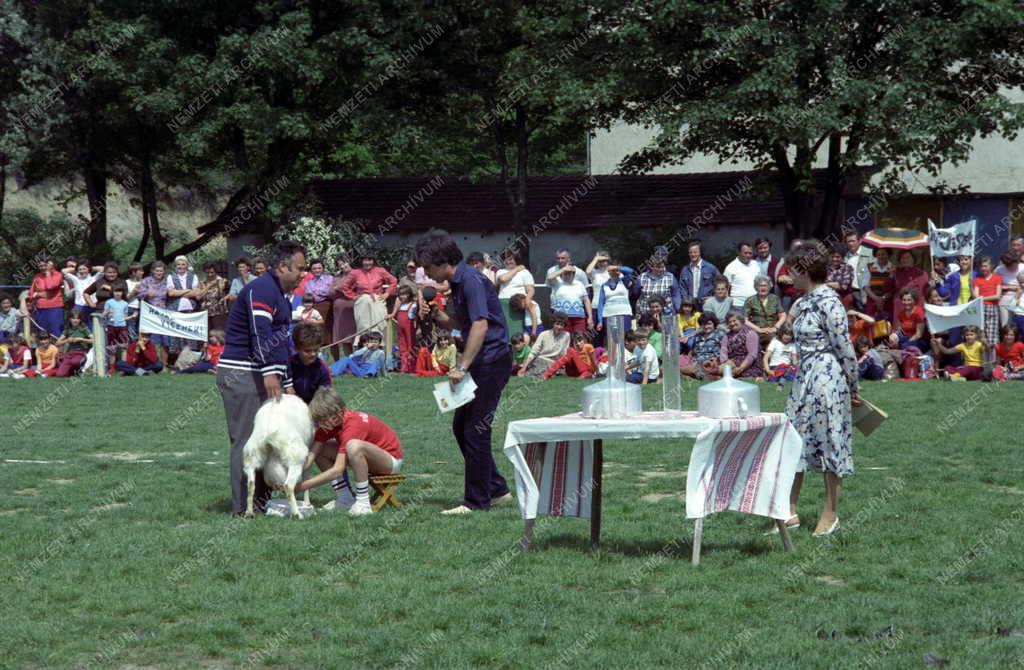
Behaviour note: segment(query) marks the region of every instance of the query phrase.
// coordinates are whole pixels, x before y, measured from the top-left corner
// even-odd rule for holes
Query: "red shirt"
[[[919,306],[915,306],[909,315],[906,312],[901,305],[897,318],[900,327],[904,335],[908,337],[913,337],[916,332],[917,325],[926,321],[923,309]]]
[[[984,298],[984,302],[988,304],[997,304],[999,300],[1000,290],[1002,279],[999,275],[993,273],[987,278],[980,276],[975,277],[973,281],[974,287],[977,289],[978,295]]]
[[[129,349],[125,352],[126,362],[131,365],[137,367],[141,367],[155,363],[158,360],[155,346],[151,341],[147,342],[143,350],[140,352],[137,347],[138,341],[131,343]]]
[[[995,350],[1000,363],[1015,368],[1024,365],[1024,342],[1018,341],[1007,347],[1002,341],[996,345]]]
[[[225,345],[217,345],[207,344],[207,356],[210,363],[215,367],[219,364],[219,360],[224,350]]]
[[[346,275],[341,285],[341,291],[346,298],[355,301],[363,294],[374,295],[384,294],[389,297],[394,295],[397,289],[397,279],[382,267],[374,266],[368,272],[358,268],[354,269]],[[387,291],[383,290],[384,285],[388,286]]]
[[[36,309],[64,308],[63,287],[65,277],[58,271],[54,270],[47,275],[38,272],[34,277],[29,292],[29,298],[33,298]]]
[[[336,440],[339,446],[339,453],[345,453],[345,446],[349,440],[356,439],[374,444],[390,454],[395,459],[403,459],[404,455],[398,438],[394,431],[382,421],[369,413],[346,410],[340,427],[329,430],[318,428],[314,440],[322,443],[332,439]]]
[[[858,336],[864,336],[869,343],[874,341],[874,325],[865,320],[859,318],[853,317],[850,323],[849,328],[851,341],[856,343]]]

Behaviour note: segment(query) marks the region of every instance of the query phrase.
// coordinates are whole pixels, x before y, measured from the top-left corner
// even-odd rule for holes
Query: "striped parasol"
[[[929,246],[928,236],[923,232],[910,229],[892,227],[894,228],[877,228],[864,234],[862,241],[876,248],[887,248],[901,250]]]

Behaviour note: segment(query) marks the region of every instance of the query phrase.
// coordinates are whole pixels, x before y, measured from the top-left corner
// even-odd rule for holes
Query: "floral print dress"
[[[804,441],[801,469],[830,472],[840,477],[853,475],[852,445],[851,393],[858,391],[858,368],[855,354],[849,335],[846,311],[835,291],[822,284],[794,304],[793,329],[799,357],[797,377],[792,386],[785,412]]]

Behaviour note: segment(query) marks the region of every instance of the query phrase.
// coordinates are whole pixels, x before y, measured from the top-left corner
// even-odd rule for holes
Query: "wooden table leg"
[[[601,529],[602,501],[603,455],[603,441],[599,439],[593,442],[592,495],[591,526],[591,545],[594,550],[599,546]]]
[[[700,559],[703,524],[703,518],[697,518],[694,523],[694,529],[692,555],[692,564],[697,567],[700,563]]]
[[[525,522],[524,533],[520,543],[521,550],[525,553],[530,549],[532,542],[535,519],[527,519]]]
[[[786,521],[777,519],[775,520],[784,548],[785,552],[793,552],[794,550],[786,523]]]

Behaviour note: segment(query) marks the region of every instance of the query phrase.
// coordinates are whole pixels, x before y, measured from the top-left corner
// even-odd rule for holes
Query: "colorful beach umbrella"
[[[876,248],[882,247],[900,250],[929,246],[928,236],[923,232],[910,229],[892,227],[894,228],[877,228],[864,234],[862,241]]]

